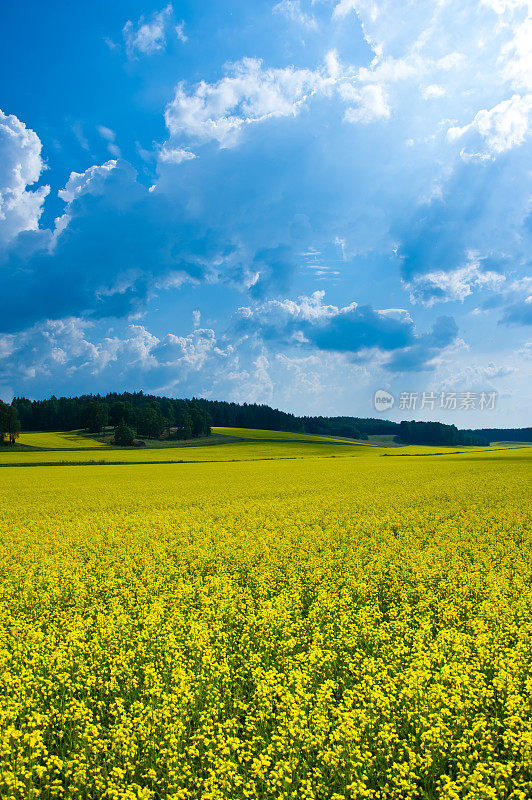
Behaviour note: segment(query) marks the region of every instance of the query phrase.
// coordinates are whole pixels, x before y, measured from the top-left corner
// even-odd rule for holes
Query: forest
[[[10,404],[0,402],[0,442],[14,444],[19,431],[54,431],[83,429],[96,434],[111,426],[115,429],[115,443],[124,445],[131,444],[135,437],[153,439],[164,438],[187,439],[209,435],[213,426],[252,428],[344,437],[365,440],[372,435],[395,436],[397,441],[407,444],[454,446],[487,446],[492,441],[532,441],[532,428],[459,430],[456,426],[435,422],[403,421],[399,423],[380,418],[366,418],[346,416],[299,416],[260,404],[237,403],[199,398],[181,399],[152,395],[139,391],[90,395],[33,400],[16,396]]]

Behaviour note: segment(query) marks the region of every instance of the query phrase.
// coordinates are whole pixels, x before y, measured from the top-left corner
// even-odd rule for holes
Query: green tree
[[[134,431],[129,427],[122,422],[115,428],[114,441],[115,444],[123,446],[132,446],[134,439]]]
[[[166,421],[157,408],[148,405],[139,410],[136,420],[137,433],[140,436],[156,439],[159,437],[166,426]]]
[[[20,424],[16,406],[7,404],[0,401],[0,441],[3,443],[7,437],[8,444],[15,444],[20,432]]]
[[[210,420],[206,412],[194,402],[190,402],[188,408],[189,413],[192,419],[192,427],[193,425],[192,435],[196,437],[210,434]]]
[[[100,401],[96,400],[89,400],[84,406],[81,413],[81,426],[90,432],[100,433],[108,422],[108,406]]]
[[[175,438],[182,440],[191,438],[193,434],[193,422],[191,416],[183,406],[177,409],[175,416],[175,421],[176,433]]]
[[[115,427],[119,426],[122,422],[126,425],[130,425],[134,421],[135,411],[133,405],[127,401],[117,401],[111,405],[109,413],[109,423]]]

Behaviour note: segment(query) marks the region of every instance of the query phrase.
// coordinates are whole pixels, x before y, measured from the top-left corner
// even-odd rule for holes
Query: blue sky
[[[532,110],[531,3],[518,0],[409,0],[297,0],[199,3],[5,1],[0,12],[0,264],[4,302],[0,319],[0,394],[4,399],[126,389],[270,404],[299,413],[374,416],[373,392],[383,388],[397,397],[390,418],[436,418],[465,427],[529,425],[532,352],[530,125]],[[399,409],[400,392],[428,394],[496,393],[495,408]]]

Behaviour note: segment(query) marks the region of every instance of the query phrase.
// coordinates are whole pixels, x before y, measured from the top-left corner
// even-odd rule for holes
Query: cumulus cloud
[[[523,143],[528,134],[529,128],[529,121],[532,114],[532,94],[522,96],[515,94],[509,99],[501,102],[489,110],[483,109],[478,112],[472,122],[467,125],[449,127],[448,136],[451,141],[463,138],[466,134],[477,133],[483,139],[484,147],[474,154],[480,157],[487,156],[493,157]]]
[[[239,309],[235,319],[235,330],[240,334],[253,331],[268,341],[276,341],[292,347],[315,348],[319,351],[329,351],[348,355],[362,364],[370,359],[380,361],[393,371],[417,371],[431,368],[431,361],[456,340],[457,328],[455,321],[450,317],[438,317],[430,332],[422,334],[417,333],[413,322],[407,311],[402,309],[375,310],[369,306],[359,306],[354,302],[344,307],[323,304],[324,292],[319,291],[308,297],[301,297],[297,300],[270,300],[253,308],[245,307]]]
[[[485,142],[489,152],[496,155],[522,142],[526,134],[530,108],[527,94],[514,94],[510,100],[503,97],[488,110],[476,107],[472,121],[450,123],[458,110],[460,117],[470,109],[477,90],[480,97],[508,92],[509,85],[522,90],[528,66],[532,63],[529,41],[518,3],[509,10],[475,4],[465,6],[457,0],[444,3],[431,3],[415,0],[406,7],[389,0],[342,0],[334,8],[333,17],[338,24],[346,25],[350,16],[360,25],[373,54],[369,65],[342,64],[335,49],[327,52],[324,69],[319,65],[310,70],[291,67],[267,69],[259,59],[245,58],[227,67],[227,75],[216,83],[201,82],[193,88],[180,83],[165,113],[170,136],[183,136],[199,142],[213,140],[224,147],[234,145],[246,125],[281,116],[294,117],[313,95],[339,99],[344,103],[344,120],[362,125],[388,120],[396,108],[411,103],[416,94],[423,100],[446,98],[453,110],[446,109],[449,141],[457,142],[468,132],[476,131]],[[304,12],[299,0],[284,0],[274,6],[274,13],[284,15],[312,28],[316,20]],[[498,65],[483,83],[486,62]],[[441,118],[433,121],[434,126],[444,123]]]
[[[484,146],[475,153],[464,152],[465,157],[495,157],[523,143],[528,132],[531,108],[532,70],[532,19],[528,0],[509,2],[485,0],[479,3],[464,4],[457,0],[435,3],[418,0],[399,6],[392,0],[342,0],[334,6],[333,17],[339,25],[347,25],[358,19],[367,42],[373,50],[374,58],[369,68],[361,68],[357,76],[358,83],[368,82],[380,88],[384,96],[390,95],[390,83],[408,77],[410,101],[416,84],[422,83],[421,94],[426,99],[449,97],[462,122],[449,123],[448,139],[452,142],[478,137]],[[474,106],[475,96],[497,98],[491,106]],[[356,112],[345,115],[357,121],[367,121],[362,113],[361,120]],[[472,116],[464,118],[468,110],[474,108]],[[401,98],[395,95],[392,101],[400,103]]]
[[[417,276],[410,282],[405,282],[405,286],[410,292],[410,299],[412,303],[421,303],[429,307],[438,302],[463,301],[475,291],[484,290],[497,291],[506,280],[505,275],[482,267],[482,260],[472,254],[468,263],[463,267],[457,269],[446,271],[441,270]]]
[[[218,141],[221,147],[228,147],[235,144],[243,127],[269,118],[295,116],[304,102],[323,85],[324,79],[319,73],[311,70],[289,67],[278,69],[264,68],[261,59],[245,58],[227,67],[227,75],[216,83],[212,84],[202,81],[190,90],[182,83],[177,87],[174,98],[165,111],[166,124],[172,137],[184,136],[194,141],[202,142],[212,140]]]
[[[41,154],[42,145],[38,136],[14,115],[6,115],[0,109],[0,247],[5,246],[21,232],[37,230],[42,212],[44,201],[50,190],[49,185],[33,189],[29,188],[39,180],[45,167]]]
[[[503,169],[496,159],[480,162],[460,162],[443,185],[439,194],[428,202],[420,204],[411,217],[407,217],[397,229],[398,250],[405,285],[417,302],[431,303],[435,301],[455,300],[460,301],[474,291],[483,290],[497,291],[503,283],[496,275],[504,275],[510,270],[520,271],[526,268],[531,233],[527,228],[529,188],[527,179],[518,180],[517,175],[525,175],[528,154],[517,149]]]
[[[67,203],[70,204],[85,194],[91,194],[95,196],[101,195],[105,189],[107,179],[112,171],[117,168],[117,160],[111,160],[101,165],[94,165],[90,167],[82,173],[72,172],[64,188],[58,191],[58,196]]]
[[[172,5],[168,4],[165,8],[155,12],[147,19],[143,16],[134,24],[130,19],[125,24],[122,31],[127,53],[129,58],[134,58],[140,55],[152,55],[166,50],[168,36],[172,31],[177,38],[183,42],[187,41],[184,31],[184,23],[173,24],[174,14]]]
[[[40,319],[86,314],[90,317],[124,316],[137,310],[155,288],[157,281],[162,285],[166,277],[179,275],[180,282],[205,280],[212,263],[223,264],[222,252],[229,254],[231,250],[217,231],[206,232],[204,226],[186,218],[183,206],[147,189],[138,182],[135,170],[126,162],[112,160],[102,165],[96,165],[81,173],[73,173],[59,195],[66,204],[64,213],[57,223],[55,233],[49,230],[24,241],[24,246],[12,251],[4,267],[4,286],[14,299],[2,317],[1,326],[4,331],[17,330]]]
[[[130,324],[115,332],[97,330],[95,323],[82,318],[71,317],[60,320],[49,320],[35,325],[17,334],[0,335],[0,374],[8,377],[22,392],[38,373],[42,382],[49,383],[56,394],[58,386],[78,386],[82,392],[90,385],[105,391],[133,379],[150,388],[173,385],[201,372],[208,362],[224,364],[231,353],[231,347],[221,347],[211,329],[196,329],[184,337],[169,333],[159,338],[142,325]]]
[[[269,52],[276,62],[242,59],[211,80],[196,82],[196,63],[167,107],[168,142],[154,145],[151,157],[157,168],[157,181],[148,191],[131,166],[117,158],[73,173],[60,195],[66,207],[51,231],[38,230],[38,220],[19,230],[16,248],[5,263],[5,287],[13,301],[1,317],[5,336],[0,352],[9,351],[21,328],[49,318],[82,316],[100,326],[107,315],[119,319],[152,307],[150,297],[169,315],[174,293],[165,301],[162,294],[187,282],[224,281],[220,303],[249,304],[248,326],[240,333],[255,350],[252,359],[230,362],[236,386],[267,386],[281,364],[268,347],[308,365],[308,385],[316,385],[308,359],[330,360],[339,376],[347,363],[354,369],[371,362],[411,370],[432,366],[450,346],[457,329],[449,319],[432,327],[431,312],[421,311],[427,321],[419,330],[405,311],[352,305],[328,306],[323,299],[286,300],[295,290],[310,295],[320,281],[337,281],[335,291],[375,297],[373,305],[400,305],[401,274],[412,300],[431,307],[436,301],[458,303],[480,291],[510,326],[523,319],[526,294],[508,294],[504,288],[525,267],[527,242],[523,223],[529,193],[526,189],[527,152],[525,115],[527,46],[522,4],[495,0],[484,3],[364,0],[338,2],[329,29],[323,7],[295,1],[276,4],[277,25],[299,39]],[[160,52],[180,35],[167,7],[128,26],[131,57]],[[286,24],[286,16],[297,22],[297,12],[320,15],[319,53],[336,44],[320,65],[306,46],[304,63],[281,61],[285,53],[296,59],[303,31]],[[170,334],[147,346],[146,365],[160,346],[151,375],[173,363],[163,353],[182,346]],[[114,368],[130,353],[109,335],[106,354],[122,353]],[[117,146],[112,129],[100,129],[108,146]],[[197,364],[210,338],[204,334],[198,349]],[[361,28],[368,46],[346,46],[360,38]],[[247,292],[247,301],[236,297],[234,288]],[[513,332],[505,326],[498,335],[509,336]],[[57,343],[56,358],[67,350]],[[354,51],[359,62],[347,63]]]
[[[345,109],[344,119],[350,122],[364,124],[389,118],[388,87],[411,76],[416,71],[412,65],[403,60],[391,58],[379,63],[372,63],[371,68],[359,68],[341,63],[335,49],[326,54],[324,65],[317,65],[315,69],[304,69],[291,66],[280,68],[266,68],[261,59],[247,58],[225,66],[226,76],[213,83],[202,81],[195,86],[189,87],[183,82],[176,87],[174,99],[166,106],[165,117],[171,140],[183,137],[196,142],[217,141],[221,147],[230,147],[237,144],[245,127],[276,118],[296,117],[314,96],[340,99]]]

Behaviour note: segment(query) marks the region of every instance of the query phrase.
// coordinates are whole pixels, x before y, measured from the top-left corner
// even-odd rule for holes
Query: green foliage
[[[437,422],[431,422],[401,421],[400,426],[399,437],[402,442],[412,444],[438,445],[451,446],[489,446],[488,440],[471,432],[459,431],[455,425],[448,425]]]
[[[179,407],[175,416],[175,432],[172,432],[172,438],[183,440],[192,438],[193,424],[191,415],[188,412],[185,407]]]
[[[161,414],[158,404],[153,403],[138,410],[135,421],[137,434],[142,437],[157,439],[161,434],[167,425],[167,421]]]
[[[108,405],[97,400],[89,400],[83,408],[81,415],[81,426],[90,432],[98,433],[108,424]]]
[[[109,421],[112,426],[116,427],[122,423],[126,425],[130,425],[134,422],[135,414],[135,407],[128,401],[117,401],[111,405],[109,413]]]
[[[95,402],[108,404],[110,424],[115,427],[122,422],[133,428],[140,426],[139,435],[154,438],[162,435],[171,438],[184,438],[183,433],[189,426],[182,421],[181,411],[186,411],[192,421],[192,437],[209,435],[211,425],[227,427],[249,428],[351,438],[363,441],[369,435],[382,435],[391,436],[400,434],[400,424],[383,418],[362,418],[350,416],[306,416],[300,417],[260,404],[241,404],[195,398],[185,400],[144,394],[140,392],[110,393],[104,396],[94,395],[58,399],[54,396],[46,400],[32,401],[20,397],[13,400],[24,431],[46,431],[73,430],[85,425],[84,409],[87,404]],[[454,442],[453,436],[439,437],[427,428],[417,428],[415,438],[403,440],[428,444],[472,444],[479,436],[482,444],[489,440],[501,440],[530,441],[532,437],[531,429],[468,431]]]
[[[7,439],[8,444],[14,444],[19,435],[20,429],[20,424],[16,407],[0,401],[0,443],[4,443]]]
[[[126,446],[132,446],[134,439],[134,433],[133,429],[126,425],[122,422],[115,428],[114,441],[115,445]]]

